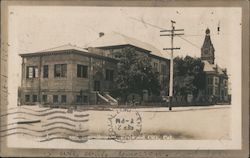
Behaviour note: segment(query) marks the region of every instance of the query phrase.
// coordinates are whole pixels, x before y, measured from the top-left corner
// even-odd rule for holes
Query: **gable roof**
[[[150,54],[164,58],[169,59],[170,59],[170,55],[165,52],[163,52],[158,49],[150,44],[146,43],[134,38],[130,37],[127,36],[120,33],[115,32],[111,32],[113,33],[106,34],[94,41],[86,45],[86,47],[107,47],[123,45],[130,45],[146,50],[150,52]]]
[[[204,71],[207,72],[211,72],[216,73],[216,69],[217,69],[217,73],[221,75],[227,75],[222,68],[217,65],[213,64],[211,64],[207,61],[206,60],[202,62],[204,62]]]

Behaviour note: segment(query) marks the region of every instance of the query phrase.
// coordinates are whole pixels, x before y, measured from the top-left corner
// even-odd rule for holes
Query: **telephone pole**
[[[173,40],[175,36],[185,35],[183,34],[185,33],[175,33],[175,31],[184,31],[184,29],[175,29],[174,23],[175,24],[176,22],[172,20],[171,21],[171,28],[173,29],[169,30],[162,30],[159,32],[170,32],[170,34],[162,34],[159,36],[171,36],[171,48],[163,48],[163,50],[171,50],[170,68],[170,74],[169,91],[169,108],[170,112],[172,109],[172,105],[173,91],[173,52],[174,50],[178,50],[181,48],[174,47],[174,45]]]

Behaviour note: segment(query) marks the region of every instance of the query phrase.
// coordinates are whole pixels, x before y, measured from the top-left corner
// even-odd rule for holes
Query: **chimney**
[[[101,37],[105,35],[103,34],[105,33],[101,32],[99,33],[99,37]]]

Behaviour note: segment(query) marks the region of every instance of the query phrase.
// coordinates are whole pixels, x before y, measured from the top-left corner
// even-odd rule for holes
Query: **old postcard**
[[[1,139],[5,147],[11,149],[52,149],[59,150],[63,149],[141,150],[242,150],[242,142],[243,82],[243,19],[243,10],[241,6],[221,7],[208,6],[204,7],[133,6],[39,5],[8,5],[5,11],[7,25],[6,40],[1,41],[2,49],[1,54],[3,67],[1,75],[1,88],[2,98],[6,97],[5,106],[1,105]],[[151,155],[157,157],[163,157],[168,155]],[[82,156],[73,154],[60,156]],[[49,151],[46,156],[54,156]],[[129,155],[135,157],[140,155]]]

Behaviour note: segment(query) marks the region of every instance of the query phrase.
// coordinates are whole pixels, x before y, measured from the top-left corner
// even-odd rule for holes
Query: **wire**
[[[166,29],[159,26],[149,23],[145,21],[143,20],[145,19],[138,19],[134,17],[127,17],[133,20],[135,20],[142,23],[146,25],[148,25],[155,28],[160,29]],[[179,35],[176,36],[178,37],[185,41],[196,48],[200,50],[201,49],[200,46],[199,46],[188,40],[183,37],[182,37]],[[187,37],[190,36],[204,36],[204,34],[202,35],[203,34],[199,34],[195,35],[182,35]],[[226,34],[219,34],[222,35],[228,35]],[[213,35],[218,35],[216,34],[210,34]]]
[[[200,50],[200,47],[188,40],[178,35],[176,36],[178,37],[190,44],[196,48]]]
[[[145,22],[142,18],[141,20],[133,17],[127,17],[133,20],[139,21],[140,22],[146,25],[148,25],[155,28],[160,29],[166,29],[159,26],[152,24],[151,24],[147,22]],[[179,35],[176,36],[178,37],[190,44],[196,48],[200,50],[200,47],[188,40],[184,38]],[[200,36],[198,35],[188,35],[191,36]]]
[[[149,23],[144,21],[144,19],[139,19],[132,17],[127,17],[133,20],[139,21],[140,22],[146,25],[148,25],[155,28],[160,29],[166,29],[159,26]]]

